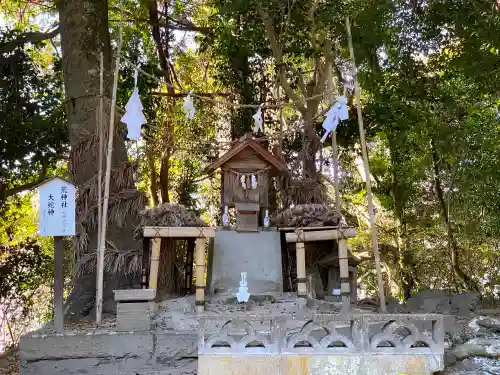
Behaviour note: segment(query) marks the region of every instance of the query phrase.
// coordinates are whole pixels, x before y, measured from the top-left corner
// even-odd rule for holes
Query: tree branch
[[[174,69],[174,65],[173,64],[169,62],[169,64],[173,77],[179,88],[183,91],[184,91],[184,89],[177,76]]]
[[[299,88],[302,93],[302,94],[305,98],[307,95],[307,91],[305,83],[301,75],[301,74],[296,68],[292,67],[291,68],[291,69],[297,79],[297,83]]]
[[[45,162],[43,162],[42,165],[42,170],[41,170],[39,178],[35,181],[21,185],[15,187],[11,189],[7,189],[2,197],[0,197],[0,201],[4,201],[6,198],[34,188],[40,184],[47,180],[46,174],[47,170],[47,166]]]
[[[46,40],[52,39],[58,35],[60,30],[58,25],[54,30],[46,32],[27,32],[22,34],[14,40],[6,42],[0,43],[0,52],[10,52],[16,48],[23,45],[27,43],[34,43]]]
[[[217,93],[219,92],[214,93],[194,92],[193,91],[193,95],[201,96],[206,97],[229,97],[233,95],[232,93],[223,93],[225,92]],[[177,93],[161,92],[156,91],[152,92],[152,95],[156,96],[177,97],[185,97],[189,94],[183,92]]]
[[[280,83],[288,97],[293,101],[294,101],[297,108],[301,113],[304,116],[307,111],[306,106],[301,102],[299,98],[291,87],[286,76],[285,72],[283,68],[283,57],[281,49],[279,45],[274,26],[270,19],[268,14],[263,8],[261,4],[258,4],[258,10],[262,19],[265,27],[266,33],[268,37],[274,57],[278,66],[280,77]]]
[[[163,17],[169,21],[171,21],[176,24],[174,25],[169,22],[153,22],[151,19],[135,18],[133,13],[128,11],[124,11],[130,18],[123,21],[127,22],[143,22],[148,23],[152,26],[167,28],[174,30],[198,32],[204,34],[209,34],[213,31],[209,28],[196,26],[195,24],[187,20],[182,21],[172,18],[164,13],[157,9],[156,14]],[[121,22],[121,19],[110,19],[109,22]],[[114,6],[113,8],[118,11],[121,11],[118,6]]]
[[[196,25],[190,22],[186,23],[173,19],[169,18],[169,20],[176,24],[172,24],[171,22],[163,23],[159,23],[158,26],[161,27],[165,27],[176,30],[183,31],[188,31],[199,32],[199,33],[207,35],[211,33],[211,29],[203,27],[196,26]]]

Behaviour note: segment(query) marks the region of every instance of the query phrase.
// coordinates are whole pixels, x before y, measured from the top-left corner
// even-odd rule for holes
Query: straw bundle
[[[334,210],[329,208],[325,205],[317,204],[303,204],[285,210],[271,217],[271,223],[276,226],[283,227],[312,227],[333,226],[337,226],[340,222],[340,217]]]
[[[209,226],[192,211],[188,210],[185,206],[178,204],[163,203],[156,207],[144,210],[140,214],[140,222],[141,226],[150,226],[157,227],[161,226],[170,227],[205,227]]]

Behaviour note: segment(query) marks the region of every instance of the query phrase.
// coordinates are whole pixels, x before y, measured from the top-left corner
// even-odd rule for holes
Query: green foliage
[[[457,267],[473,279],[485,296],[498,296],[499,272],[498,239],[500,235],[500,167],[498,114],[500,69],[498,65],[500,12],[487,0],[440,1],[356,0],[337,2],[300,1],[214,0],[202,4],[189,1],[158,2],[163,47],[178,88],[208,93],[223,92],[225,100],[238,104],[257,104],[291,99],[282,92],[277,93],[278,71],[259,6],[268,14],[283,54],[283,65],[293,93],[301,92],[300,76],[308,83],[316,58],[323,56],[325,43],[332,42],[334,74],[340,86],[349,72],[345,17],[350,16],[360,84],[376,200],[377,222],[384,275],[393,298],[403,298],[428,286],[461,292],[466,287],[457,272]],[[154,91],[166,91],[149,20],[149,1],[129,0],[122,2],[125,19],[136,19],[124,24],[124,61],[121,68],[118,102],[122,108],[132,92],[135,63],[155,77],[140,75],[139,88],[148,123],[144,128],[145,139],[136,151],[134,142],[130,142],[130,158],[139,160],[138,186],[145,191],[167,189],[171,200],[198,210],[206,219],[218,218],[219,178],[207,179],[203,170],[224,148],[219,142],[237,138],[252,129],[253,108],[226,107],[195,98],[196,116],[191,122],[184,119],[182,96],[164,97],[150,95]],[[59,60],[37,46],[21,47],[1,57],[0,96],[0,142],[1,176],[8,189],[36,179],[44,163],[52,169],[66,152],[67,132],[61,110],[62,95]],[[351,119],[341,124],[338,131],[344,212],[348,221],[359,228],[359,236],[351,242],[352,248],[367,259],[360,267],[360,275],[369,293],[377,292],[371,249],[364,182],[360,172],[357,120],[352,95],[349,99]],[[12,199],[2,212],[0,240],[12,249],[24,248],[25,239],[32,235],[33,217],[27,197]],[[286,135],[282,145],[286,161],[301,160],[304,143],[303,128]],[[181,32],[173,28],[197,27],[196,49],[188,49]],[[265,111],[266,135],[271,135],[279,129],[278,111]],[[110,1],[110,24],[112,36],[116,37],[119,14],[116,1]],[[29,249],[23,252],[26,263],[33,271],[33,280],[43,273]],[[284,108],[283,115],[288,125],[302,119],[294,108]],[[451,263],[451,236],[456,244],[458,266]],[[7,9],[11,20],[19,3],[11,0]],[[313,134],[321,133],[321,115],[313,125]],[[7,42],[19,34],[5,32],[0,37]],[[160,175],[168,177],[168,186],[161,186]],[[325,157],[323,171],[331,166],[329,157]],[[303,171],[291,164],[294,177]],[[318,103],[319,110],[327,107],[326,99]],[[436,176],[443,193],[438,197]],[[324,146],[323,155],[329,155],[331,148]],[[27,25],[19,21],[17,28]]]
[[[51,304],[51,290],[53,270],[52,245],[44,239],[38,237],[36,233],[37,229],[36,219],[33,209],[31,193],[21,197],[12,197],[7,200],[0,210],[0,314],[1,318],[0,329],[0,336],[5,338],[3,345],[15,345],[22,335],[50,319],[52,313]]]
[[[46,254],[40,246],[32,239],[28,239],[24,242],[14,246],[2,245],[0,249],[0,297],[2,300],[11,299],[21,299],[27,309],[31,308],[31,294],[35,292],[41,285],[51,278],[52,272],[52,258]]]
[[[1,313],[0,334],[8,339],[2,344],[16,344],[21,335],[51,317],[50,288],[52,277],[52,266],[51,245],[37,236],[37,221],[33,196],[28,190],[60,167],[60,162],[67,149],[68,132],[62,108],[62,84],[61,61],[44,48],[45,43],[26,44],[21,42],[13,48],[5,49],[0,54],[0,303]],[[0,47],[22,37],[22,31],[16,30],[0,31]],[[24,25],[17,23],[19,29]]]
[[[67,148],[68,131],[64,122],[64,116],[61,105],[62,97],[62,84],[60,70],[60,61],[55,59],[51,67],[54,71],[45,71],[35,63],[31,55],[37,53],[37,46],[26,48],[21,44],[12,51],[0,54],[0,177],[2,186],[8,189],[30,180],[42,171],[47,172],[54,167]],[[0,32],[0,46],[18,37],[18,32]]]

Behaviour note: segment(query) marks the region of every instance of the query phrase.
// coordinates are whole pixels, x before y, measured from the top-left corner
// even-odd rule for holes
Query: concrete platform
[[[20,375],[68,375],[84,373],[90,375],[135,375],[140,374],[177,375],[186,373],[186,367],[184,362],[188,361],[193,373],[196,369],[197,345],[198,338],[197,333],[152,331],[136,332],[97,331],[92,333],[36,335],[26,336],[21,339],[20,348],[21,363],[20,368]]]

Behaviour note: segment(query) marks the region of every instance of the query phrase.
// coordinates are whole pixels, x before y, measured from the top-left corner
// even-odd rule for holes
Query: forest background
[[[480,292],[484,303],[492,303],[500,297],[500,130],[499,125],[500,85],[500,13],[496,0],[265,0],[64,0],[0,0],[0,351],[17,344],[20,336],[51,317],[53,244],[37,235],[37,185],[55,175],[66,177],[78,185],[77,236],[67,244],[65,266],[70,304],[68,310],[84,316],[92,311],[95,286],[99,126],[108,129],[114,61],[121,22],[123,30],[117,109],[120,117],[133,88],[133,70],[140,67],[139,88],[147,121],[141,142],[127,141],[124,123],[116,127],[114,142],[108,240],[106,251],[106,295],[137,274],[140,245],[130,229],[138,225],[138,214],[143,208],[169,202],[184,204],[214,226],[219,221],[220,177],[205,175],[206,166],[254,126],[252,118],[260,104],[264,104],[264,131],[274,152],[284,157],[292,172],[286,184],[276,181],[273,187],[273,212],[294,204],[316,202],[333,203],[331,143],[320,144],[321,125],[328,107],[328,67],[332,65],[334,94],[342,94],[347,87],[350,118],[338,127],[342,214],[360,233],[351,243],[352,250],[363,259],[358,277],[368,296],[377,294],[355,103],[350,89],[353,78],[347,43],[346,16],[351,19],[372,178],[383,275],[389,297],[401,301],[426,288],[458,292],[468,290]],[[175,293],[179,289],[181,248],[163,252],[160,283],[165,293]],[[99,121],[100,54],[104,55],[104,122]],[[183,98],[192,90],[197,114],[188,121],[183,112]]]

